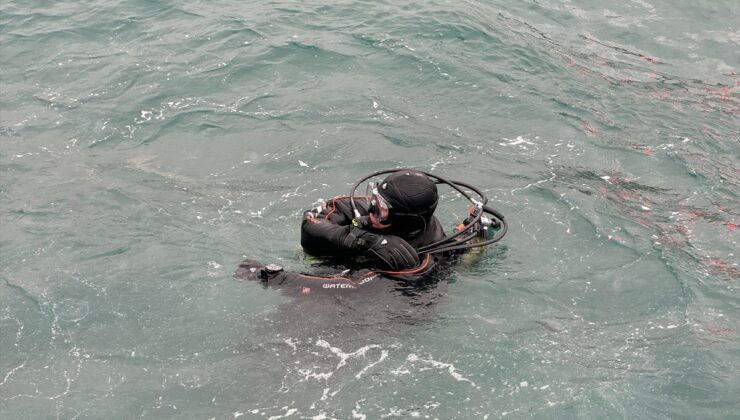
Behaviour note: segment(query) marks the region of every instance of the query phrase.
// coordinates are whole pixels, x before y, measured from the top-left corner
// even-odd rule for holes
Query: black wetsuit
[[[351,204],[348,196],[338,196],[318,207],[305,211],[301,231],[301,245],[307,253],[315,256],[348,257],[352,258],[358,256],[358,251],[346,245],[348,243],[347,238],[356,227],[352,226],[353,214]],[[362,229],[383,235],[392,235],[399,236],[415,248],[430,244],[443,238],[445,234],[439,222],[436,217],[432,216],[415,226],[404,223],[392,224],[388,228],[380,229],[366,227]],[[366,197],[355,197],[355,203],[361,215],[367,215],[369,205]]]
[[[253,260],[244,260],[236,271],[236,278],[261,279],[267,285],[283,289],[288,288],[294,289],[302,294],[310,294],[319,290],[346,291],[364,288],[379,278],[383,278],[406,282],[413,282],[429,278],[439,266],[443,254],[419,254],[419,266],[397,271],[385,269],[376,261],[365,261],[367,267],[380,267],[372,268],[348,269],[336,274],[326,275],[317,275],[282,271],[272,272],[263,265]],[[360,252],[349,245],[348,236],[356,235],[359,228],[352,225],[353,215],[351,204],[348,196],[339,196],[305,211],[301,229],[301,244],[307,253],[319,257],[328,257],[349,267],[357,267],[358,259],[362,260]],[[430,244],[443,238],[445,233],[438,219],[433,215],[419,223],[392,224],[389,228],[377,229],[366,227],[362,229],[381,235],[395,235],[402,238],[415,248]],[[355,203],[361,215],[367,215],[369,205],[366,197],[355,197]]]

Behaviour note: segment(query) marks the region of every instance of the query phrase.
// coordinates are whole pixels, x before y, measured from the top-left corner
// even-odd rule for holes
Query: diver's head
[[[410,232],[425,226],[435,211],[438,201],[437,185],[426,174],[411,170],[400,170],[389,175],[379,184],[373,185],[371,203],[371,218],[374,227],[380,229],[392,226],[400,229],[404,223]]]

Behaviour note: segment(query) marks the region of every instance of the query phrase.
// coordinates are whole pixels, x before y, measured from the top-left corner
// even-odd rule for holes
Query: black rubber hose
[[[504,220],[504,215],[496,210],[488,206],[484,205],[483,208],[484,211],[489,214],[493,215],[500,220]]]
[[[487,246],[495,243],[501,240],[506,234],[508,230],[508,223],[504,220],[500,220],[502,228],[493,239],[475,243],[462,243],[458,245],[445,246],[430,250],[429,250],[424,253],[432,254],[446,252],[469,249]]]

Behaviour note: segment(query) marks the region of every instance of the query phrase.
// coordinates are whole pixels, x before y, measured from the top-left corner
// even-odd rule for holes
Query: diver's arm
[[[317,207],[305,211],[301,229],[301,244],[306,252],[315,256],[348,257],[354,257],[360,255],[361,251],[354,246],[355,236],[350,237],[351,229],[357,229],[350,224],[353,216],[348,196],[335,197],[328,202],[320,200]],[[361,212],[365,213],[367,205],[366,200],[358,198],[356,201]]]
[[[396,271],[417,267],[420,261],[416,250],[403,239],[393,235],[380,235],[352,226],[343,226],[335,224],[327,220],[319,219],[307,214],[302,226],[301,244],[307,253],[318,256],[349,257],[363,256],[375,261],[378,267]]]
[[[336,197],[329,203],[323,203],[319,207],[305,211],[301,231],[301,244],[307,253],[317,256],[324,256],[350,258],[362,256],[378,261],[380,267],[393,270],[401,270],[416,267],[419,263],[419,257],[416,251],[405,239],[392,235],[381,235],[360,228],[353,225],[353,214],[347,197]],[[361,214],[366,214],[366,200],[362,199],[357,201]]]
[[[350,257],[359,255],[362,252],[353,245],[355,237],[350,233],[353,228],[351,225],[343,226],[336,224],[328,220],[314,217],[307,212],[302,223],[301,230],[301,245],[307,253],[318,256]]]

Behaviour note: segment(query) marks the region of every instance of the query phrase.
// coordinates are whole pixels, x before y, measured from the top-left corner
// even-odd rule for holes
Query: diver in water
[[[350,268],[339,274],[320,276],[310,274],[286,272],[274,264],[264,265],[252,260],[242,261],[235,275],[239,278],[258,279],[274,287],[298,286],[304,295],[316,288],[339,290],[354,289],[367,284],[381,276],[406,281],[417,281],[427,277],[445,261],[451,261],[464,250],[497,242],[506,232],[506,225],[501,214],[485,205],[487,199],[481,191],[465,183],[450,181],[418,170],[402,169],[374,173],[355,184],[350,195],[336,197],[329,201],[320,201],[304,213],[301,230],[301,245],[307,254],[328,259]],[[434,213],[439,200],[437,183],[443,183],[452,187],[475,204],[466,220],[457,227],[454,234],[447,236]],[[355,196],[354,192],[361,183],[374,176],[391,173],[379,184],[369,182],[365,196]],[[463,188],[475,191],[483,199],[479,202],[467,195]],[[495,230],[500,231],[494,238],[490,234]],[[492,220],[484,216],[484,212],[492,215]],[[467,243],[477,238],[479,243]]]
[[[369,267],[395,271],[409,270],[418,267],[421,262],[416,249],[444,238],[444,232],[434,213],[439,199],[436,184],[424,174],[416,171],[403,170],[392,173],[377,185],[371,183],[366,196],[357,198],[355,202],[360,216],[356,216],[349,196],[336,197],[329,203],[324,202],[315,208],[305,212],[301,233],[301,244],[306,252],[315,256],[347,259],[355,263],[359,257]]]

